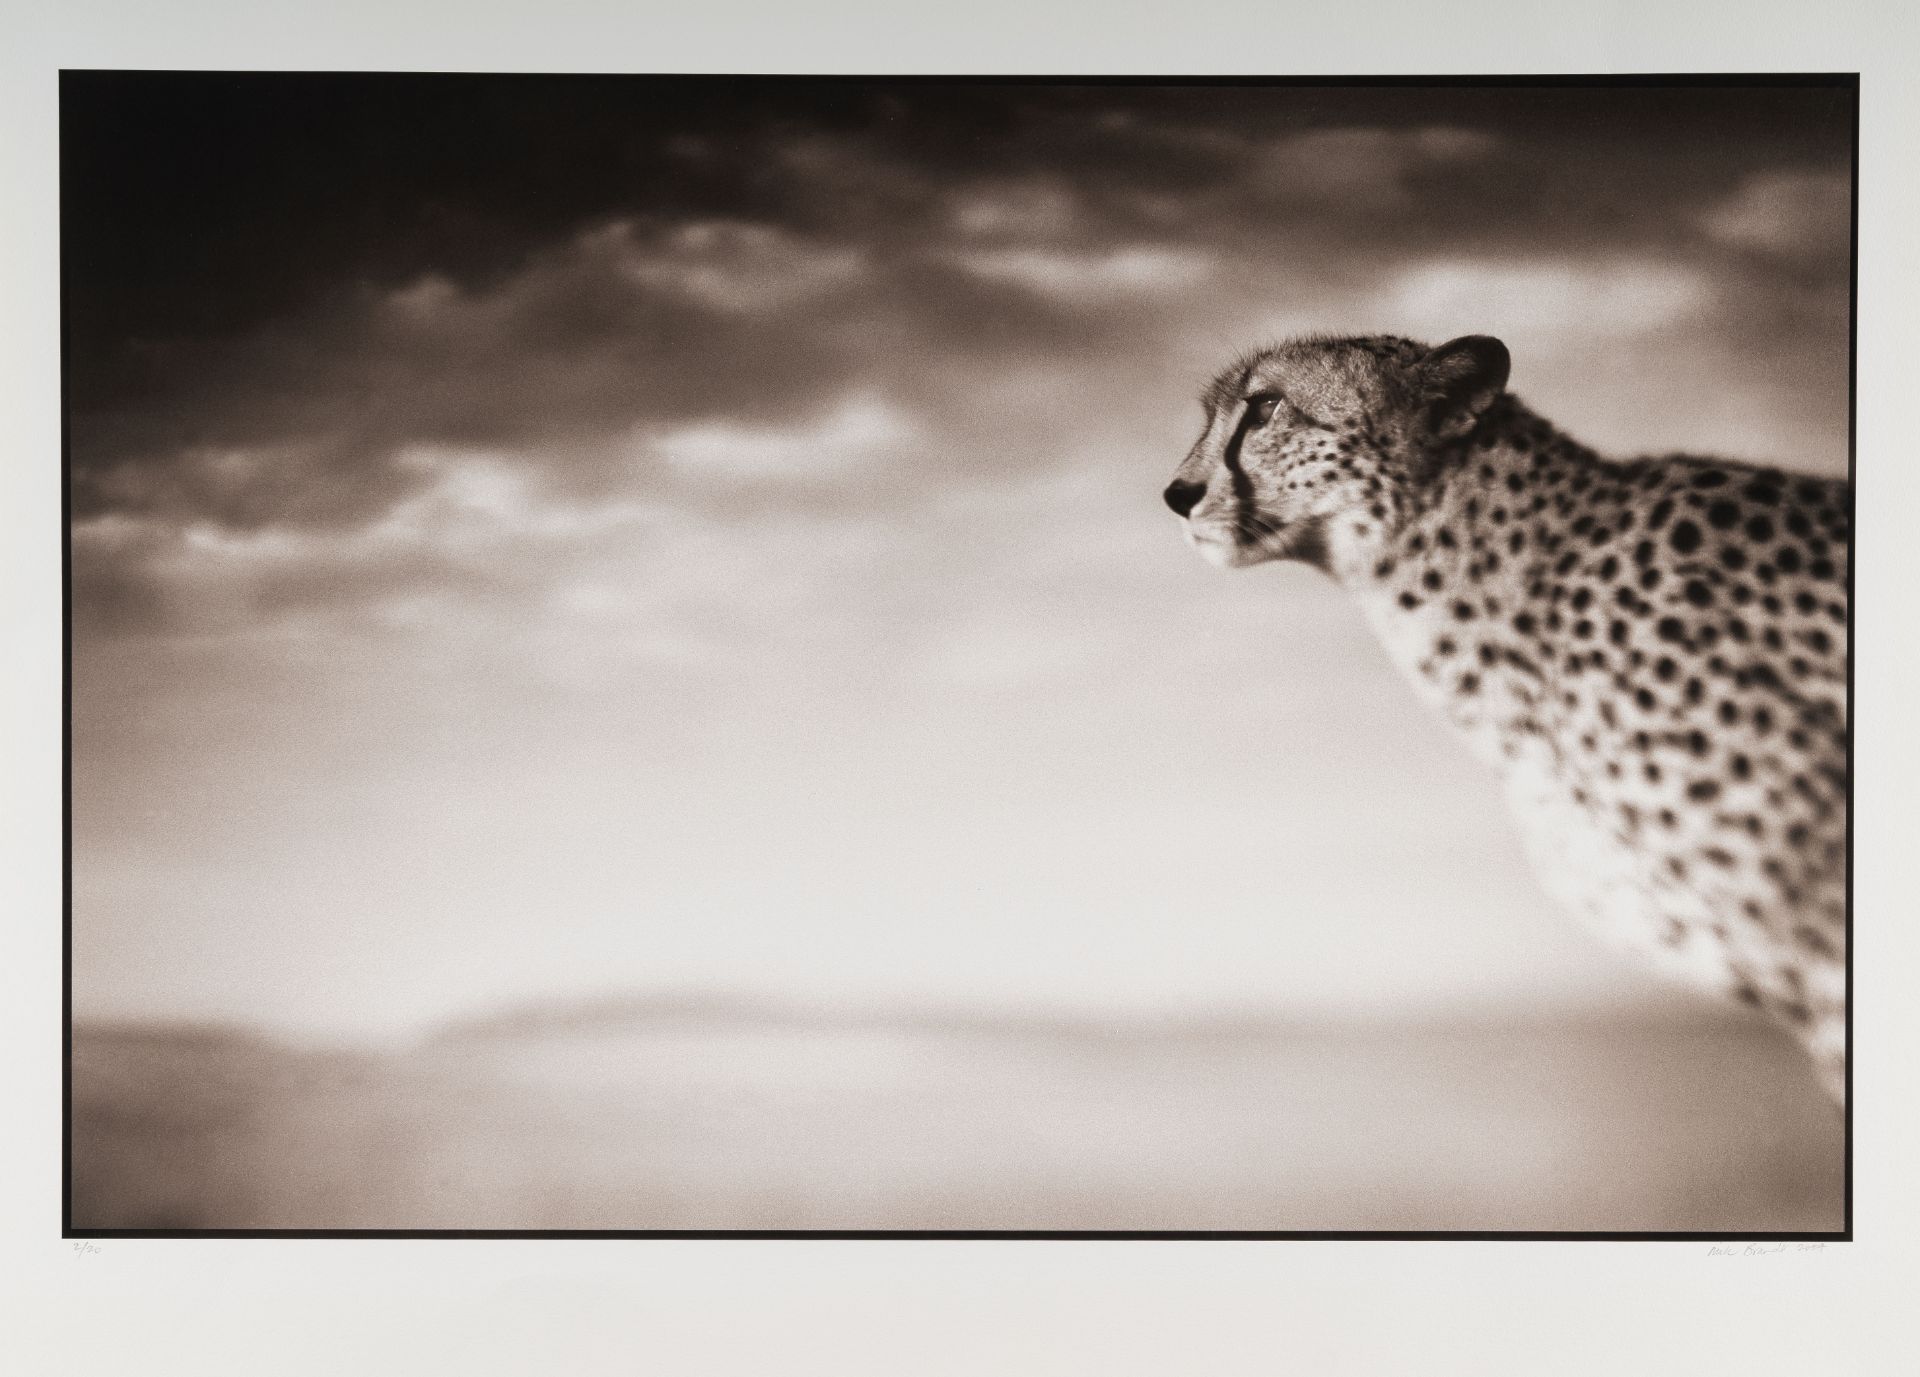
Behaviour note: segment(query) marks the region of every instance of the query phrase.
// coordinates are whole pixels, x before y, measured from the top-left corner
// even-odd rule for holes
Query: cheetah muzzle
[[[1850,485],[1743,464],[1678,456],[1609,461],[1562,435],[1506,391],[1510,356],[1499,340],[1473,335],[1432,348],[1394,337],[1301,340],[1242,357],[1204,391],[1205,428],[1163,495],[1199,551],[1223,567],[1299,559],[1323,569],[1353,592],[1393,660],[1501,774],[1546,888],[1601,930],[1685,981],[1763,1009],[1801,1040],[1831,1096],[1845,1101]]]

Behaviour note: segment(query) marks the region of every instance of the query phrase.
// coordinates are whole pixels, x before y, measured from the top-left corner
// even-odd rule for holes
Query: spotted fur
[[[1803,1042],[1830,1094],[1845,1096],[1850,486],[1750,465],[1678,456],[1609,461],[1567,438],[1505,391],[1509,356],[1498,340],[1470,336],[1433,349],[1396,337],[1300,340],[1238,359],[1203,394],[1207,426],[1165,493],[1195,546],[1222,566],[1295,558],[1325,569],[1353,592],[1393,659],[1505,777],[1516,816],[1547,888],[1604,932],[1684,980],[1763,1009]]]

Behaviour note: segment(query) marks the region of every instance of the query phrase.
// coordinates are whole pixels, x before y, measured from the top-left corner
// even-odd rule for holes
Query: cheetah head
[[[1163,494],[1168,505],[1183,521],[1188,539],[1210,561],[1225,568],[1293,558],[1335,573],[1371,561],[1406,517],[1414,491],[1472,431],[1506,387],[1509,353],[1500,340],[1468,335],[1433,348],[1395,337],[1302,340],[1255,352],[1223,371],[1202,395],[1206,426]]]

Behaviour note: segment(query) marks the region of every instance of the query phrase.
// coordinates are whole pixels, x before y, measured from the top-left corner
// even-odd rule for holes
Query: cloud
[[[1507,149],[1506,141],[1484,130],[1446,125],[1379,126],[1358,124],[1264,131],[1235,123],[1141,119],[1127,112],[1114,112],[1094,122],[1110,138],[1175,155],[1180,162],[1162,172],[1202,169],[1211,174],[1202,181],[1184,177],[1185,189],[1215,201],[1224,193],[1252,192],[1265,205],[1329,206],[1368,213],[1408,200],[1431,177],[1485,162]]]
[[[1089,251],[1031,248],[963,250],[951,253],[947,258],[966,272],[989,281],[1013,284],[1046,296],[1086,305],[1142,294],[1164,294],[1193,286],[1204,280],[1215,266],[1211,256],[1193,249],[1151,245],[1130,245]]]
[[[76,623],[90,636],[141,632],[199,637],[303,632],[345,634],[366,623],[425,625],[460,603],[498,617],[505,602],[523,600],[572,559],[594,557],[612,543],[665,522],[662,507],[633,499],[579,501],[545,490],[538,471],[502,455],[412,445],[402,450],[395,466],[416,476],[417,487],[379,515],[357,525],[317,527],[290,522],[245,526],[161,512],[107,512],[76,521],[72,530]]]
[[[359,531],[345,533],[344,539],[406,544],[455,546],[484,544],[506,538],[553,541],[575,540],[664,518],[668,510],[662,502],[642,502],[629,494],[583,502],[542,490],[540,470],[518,457],[504,453],[467,451],[436,446],[409,446],[397,455],[398,466],[425,476],[426,485],[395,504],[388,512]]]
[[[1500,141],[1489,134],[1469,129],[1436,126],[1399,129],[1355,127],[1322,129],[1274,141],[1254,150],[1246,178],[1274,200],[1311,202],[1361,208],[1399,204],[1410,200],[1419,177],[1487,159],[1501,147]]]
[[[620,221],[594,232],[584,241],[588,252],[611,252],[623,277],[645,288],[681,295],[706,306],[731,313],[750,314],[809,301],[850,283],[862,269],[866,256],[857,248],[821,244],[773,225],[733,220],[697,220],[683,224],[654,226],[644,231],[632,221]]]
[[[606,477],[607,440],[636,425],[718,416],[770,419],[812,406],[821,379],[852,371],[872,293],[859,251],[829,247],[782,229],[740,221],[702,220],[677,227],[600,224],[529,254],[517,271],[485,284],[460,284],[443,274],[426,274],[392,290],[347,289],[293,316],[239,336],[176,342],[145,359],[143,387],[72,418],[76,509],[84,516],[111,510],[153,511],[247,526],[281,523],[351,526],[377,515],[416,490],[424,475],[401,459],[411,445],[496,450],[589,488]],[[835,293],[850,299],[830,318],[812,314]]]
[[[1055,240],[1084,229],[1079,196],[1062,178],[1033,177],[1025,179],[987,180],[953,191],[947,198],[949,220],[957,231],[969,237]]]
[[[1771,171],[1747,177],[1729,197],[1704,211],[1698,221],[1709,237],[1735,247],[1788,259],[1823,260],[1830,265],[1846,261],[1851,220],[1851,177],[1839,172]]]
[[[881,132],[864,135],[837,132],[776,130],[745,142],[740,151],[753,165],[745,175],[756,189],[793,221],[817,227],[854,226],[880,241],[895,241],[943,220],[946,198],[958,181],[928,165],[924,148],[917,155],[894,146]]]
[[[881,459],[895,458],[922,438],[917,424],[897,407],[869,391],[847,395],[829,409],[799,424],[774,425],[713,421],[671,429],[643,442],[645,449],[693,475],[759,478],[817,478]]]
[[[1404,323],[1402,331],[1438,339],[1469,332],[1507,334],[1543,343],[1575,343],[1604,337],[1641,336],[1667,329],[1710,308],[1716,300],[1711,282],[1692,267],[1658,260],[1621,257],[1591,261],[1567,258],[1496,260],[1453,258],[1416,263],[1401,270],[1381,294],[1378,307],[1384,318]]]

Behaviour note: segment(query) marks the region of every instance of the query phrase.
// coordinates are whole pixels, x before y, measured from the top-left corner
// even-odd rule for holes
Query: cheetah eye
[[[1265,425],[1274,417],[1282,399],[1276,394],[1256,394],[1248,399],[1248,415],[1254,425]]]

